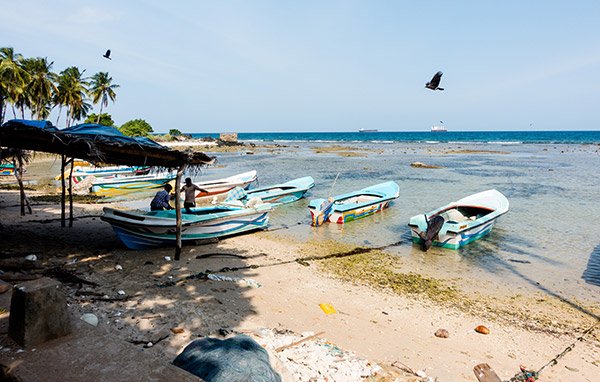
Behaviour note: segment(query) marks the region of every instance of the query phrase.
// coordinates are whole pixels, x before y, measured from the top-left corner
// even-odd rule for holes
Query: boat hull
[[[129,248],[137,250],[164,246],[175,245],[176,241],[176,225],[173,211],[160,211],[156,213],[150,212],[145,214],[131,213],[105,208],[102,220],[109,222],[119,239]],[[255,209],[240,209],[232,208],[230,211],[204,215],[198,220],[194,220],[194,214],[183,214],[182,235],[182,241],[187,242],[191,241],[229,236],[251,231],[267,228],[269,218],[268,213],[271,209],[270,205],[263,205]],[[197,212],[207,208],[194,208],[192,212]],[[155,213],[168,217],[156,217]]]
[[[93,184],[90,189],[90,193],[100,196],[109,197],[121,195],[144,190],[158,189],[174,179],[175,175],[171,175],[158,177],[152,176],[137,176],[103,179]]]
[[[295,202],[303,197],[310,188],[314,187],[314,179],[311,177],[304,177],[281,184],[263,188],[246,191],[246,196],[240,200],[246,202],[253,198],[258,198],[265,202],[271,203],[284,204]]]
[[[497,220],[493,220],[481,226],[465,231],[457,233],[447,232],[443,235],[439,235],[437,240],[433,240],[432,245],[434,246],[452,249],[458,249],[489,234],[492,230]],[[420,244],[424,241],[419,236],[416,230],[412,229],[411,232],[413,243]]]
[[[308,207],[310,212],[313,224],[317,226],[321,224],[321,220],[342,224],[363,218],[374,214],[381,211],[389,206],[393,200],[399,197],[399,186],[394,182],[381,183],[358,191],[336,196],[330,199],[332,203],[328,203],[326,199],[317,199],[311,200]],[[328,209],[326,213],[322,210],[324,208]]]
[[[232,176],[227,178],[200,182],[194,182],[196,185],[207,192],[198,192],[195,197],[197,198],[221,194],[229,191],[235,187],[247,188],[250,183],[254,182],[257,178],[257,172],[254,170],[248,172]]]

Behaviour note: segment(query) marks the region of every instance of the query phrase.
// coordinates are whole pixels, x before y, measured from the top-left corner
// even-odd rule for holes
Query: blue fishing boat
[[[311,200],[308,207],[312,218],[312,224],[316,226],[320,225],[327,221],[341,224],[368,216],[380,211],[389,206],[392,200],[399,197],[399,187],[397,183],[391,181],[371,186],[357,191],[340,195],[327,199],[317,199]]]
[[[0,163],[0,176],[5,176],[14,175],[15,168],[13,164],[9,163]]]
[[[175,173],[160,173],[158,174],[132,176],[128,176],[109,178],[101,178],[94,180],[90,189],[90,193],[100,196],[109,197],[117,196],[139,191],[161,188],[165,184],[175,179],[176,175]]]
[[[294,202],[302,198],[308,190],[314,187],[314,179],[309,176],[292,180],[285,183],[273,185],[268,187],[259,188],[250,190],[243,190],[237,187],[235,191],[236,199],[237,199],[245,203],[254,198],[258,198],[264,202],[283,204]]]
[[[205,207],[191,208],[189,212],[182,211],[182,241],[190,241],[203,239],[216,238],[238,234],[245,232],[267,228],[269,211],[274,207],[268,203],[256,204],[252,207],[242,207],[221,205]],[[121,241],[130,249],[142,249],[165,246],[176,244],[176,210],[142,212],[126,211],[105,207],[101,219],[109,223]]]
[[[431,245],[453,249],[457,249],[490,233],[497,219],[508,211],[509,203],[506,197],[497,190],[492,189],[471,195],[424,214],[411,217],[409,224],[412,234],[412,239],[414,243],[422,244],[423,249],[427,250]]]

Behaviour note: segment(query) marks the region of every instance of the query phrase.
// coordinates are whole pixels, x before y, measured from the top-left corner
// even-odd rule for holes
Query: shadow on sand
[[[600,286],[600,243],[594,249],[590,255],[586,269],[583,273],[582,278],[589,284],[597,286]]]

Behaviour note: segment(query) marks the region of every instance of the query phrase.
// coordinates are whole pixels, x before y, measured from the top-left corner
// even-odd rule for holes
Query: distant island
[[[377,129],[367,129],[361,128],[357,131],[360,133],[379,132],[378,131]]]

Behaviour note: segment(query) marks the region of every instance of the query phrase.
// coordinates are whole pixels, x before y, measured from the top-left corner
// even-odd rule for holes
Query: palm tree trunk
[[[25,206],[27,206],[28,212],[30,214],[32,214],[32,210],[28,200],[25,194],[23,180],[23,170],[24,164],[22,156],[16,155],[13,160],[13,164],[15,168],[15,172],[14,173],[16,178],[19,185],[20,195],[20,200],[21,216],[25,216]]]
[[[98,124],[99,123],[103,108],[103,103],[101,102],[100,112],[99,112],[96,123]]]
[[[62,105],[59,105],[59,110],[56,122],[57,127],[58,126],[61,113],[62,113]]]

